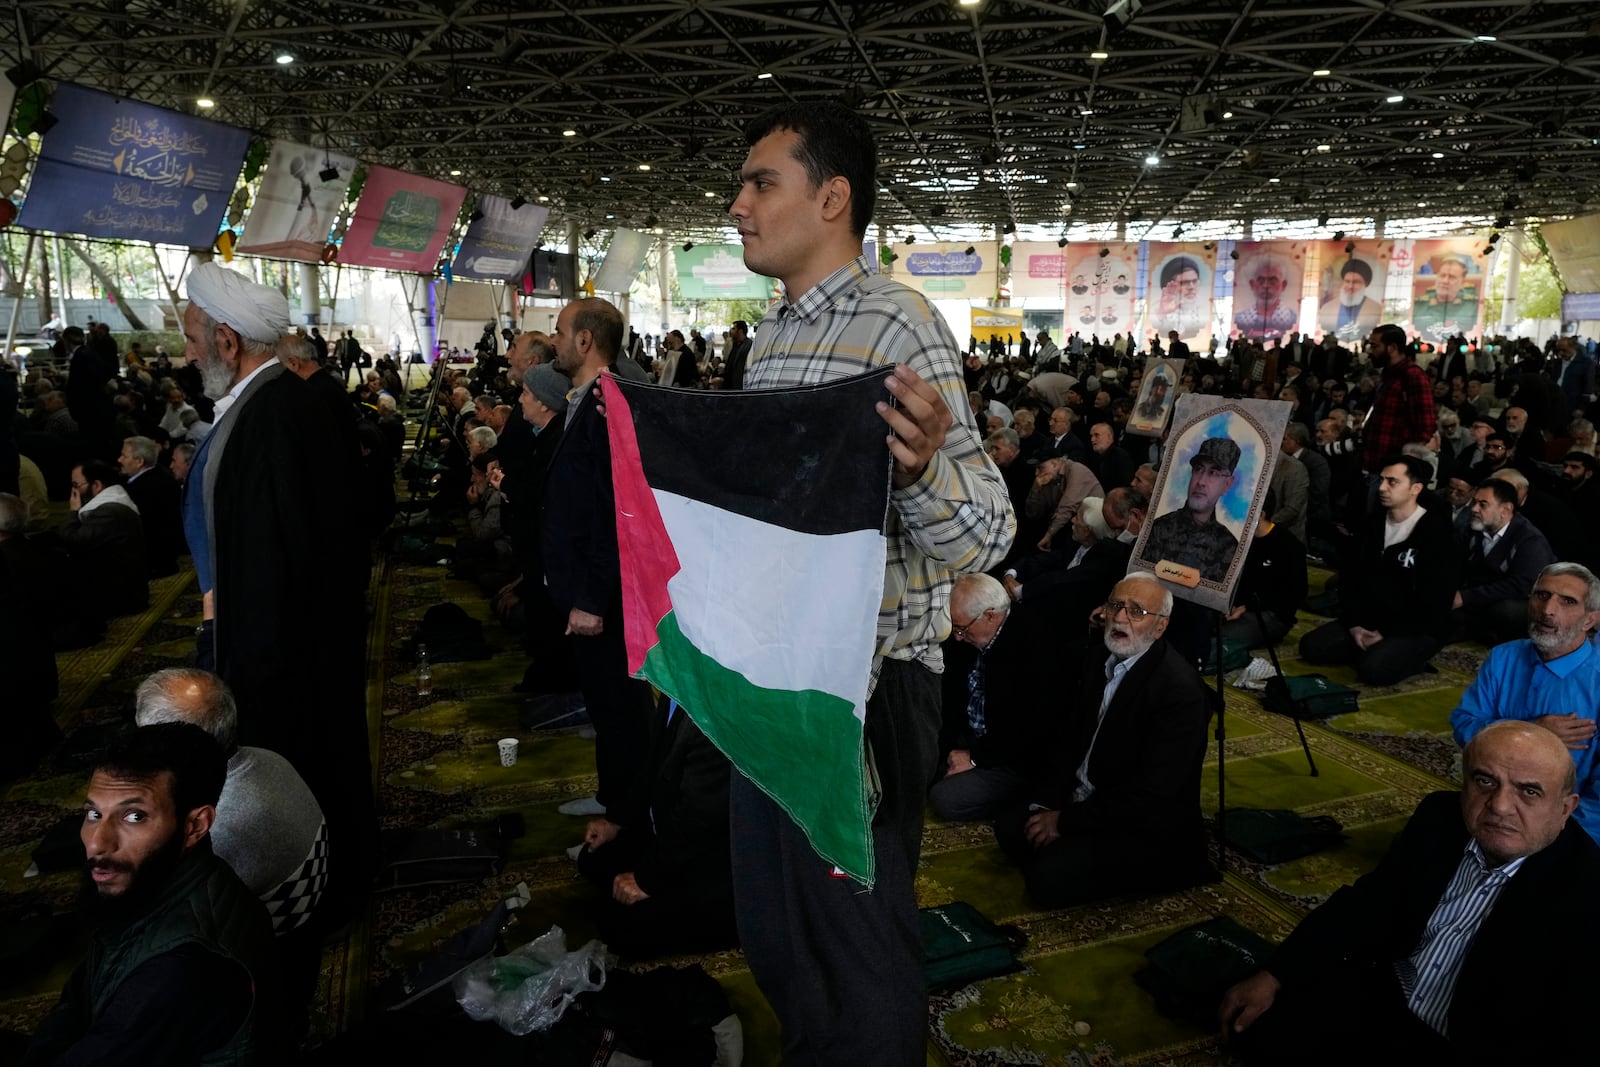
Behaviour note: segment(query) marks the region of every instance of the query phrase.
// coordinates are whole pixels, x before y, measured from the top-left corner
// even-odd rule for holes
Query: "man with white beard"
[[[1373,280],[1373,268],[1363,260],[1352,258],[1339,268],[1340,285],[1333,297],[1319,306],[1318,323],[1324,332],[1333,334],[1341,340],[1347,341],[1368,336],[1381,320],[1383,305],[1366,294]]]
[[[1567,747],[1575,763],[1579,804],[1572,816],[1595,840],[1600,841],[1600,746],[1596,741],[1596,718],[1600,713],[1600,652],[1588,637],[1600,621],[1600,579],[1580,563],[1560,562],[1544,567],[1527,601],[1528,638],[1497,645],[1450,717],[1454,739],[1463,747],[1489,723],[1502,719],[1527,720],[1555,734]]]
[[[1163,639],[1173,607],[1172,595],[1153,574],[1136,570],[1120,581],[1096,616],[1105,627],[1105,659],[1091,653],[1079,694],[1068,695],[1058,707],[1040,707],[1040,713],[1060,718],[1058,773],[1051,780],[1032,783],[1028,792],[1034,802],[997,819],[995,830],[1000,847],[1023,869],[1031,899],[1040,908],[1058,908],[1114,896],[1172,891],[1216,879],[1207,859],[1206,835],[1199,804],[1199,784],[1211,708],[1209,692],[1193,666]]]

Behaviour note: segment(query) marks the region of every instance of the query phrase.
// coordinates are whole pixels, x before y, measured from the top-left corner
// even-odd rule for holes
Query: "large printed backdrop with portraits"
[[[1243,563],[1256,527],[1292,408],[1289,402],[1233,399],[1208,395],[1186,394],[1178,398],[1162,466],[1158,472],[1151,509],[1134,549],[1130,570],[1153,570],[1173,595],[1222,612],[1230,608]],[[1228,441],[1239,450],[1231,484],[1216,498],[1214,514],[1204,526],[1185,527],[1181,539],[1168,538],[1167,549],[1151,545],[1152,535],[1179,523],[1187,506],[1194,460],[1207,440]],[[1168,552],[1173,543],[1182,543],[1183,554]],[[1232,551],[1216,549],[1232,537]],[[1189,554],[1198,551],[1211,557],[1204,562]],[[1227,445],[1211,447],[1226,453]]]

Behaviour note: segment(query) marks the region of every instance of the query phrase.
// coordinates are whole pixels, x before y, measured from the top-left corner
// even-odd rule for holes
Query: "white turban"
[[[245,340],[271,344],[289,330],[289,312],[287,298],[277,290],[251,281],[239,273],[211,263],[202,263],[189,274],[187,286],[191,301],[218,323],[230,326]]]

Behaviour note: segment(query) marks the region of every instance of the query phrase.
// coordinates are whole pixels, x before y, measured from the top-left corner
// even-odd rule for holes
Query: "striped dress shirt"
[[[1465,958],[1482,923],[1527,857],[1520,857],[1496,868],[1490,868],[1476,840],[1470,838],[1457,870],[1426,925],[1419,946],[1409,958],[1396,962],[1396,972],[1412,1013],[1442,1036],[1448,1037],[1448,1016],[1454,989]]]
[[[891,492],[885,584],[880,605],[873,682],[882,657],[920,662],[937,673],[943,668],[940,644],[949,634],[948,595],[956,573],[986,570],[1001,561],[1015,536],[1016,522],[1002,475],[985,452],[967,399],[960,354],[949,328],[926,296],[871,271],[864,255],[834,271],[797,300],[776,302],[763,318],[753,343],[744,383],[745,390],[816,385],[894,364],[906,364],[942,395],[955,418],[944,443],[915,484]]]

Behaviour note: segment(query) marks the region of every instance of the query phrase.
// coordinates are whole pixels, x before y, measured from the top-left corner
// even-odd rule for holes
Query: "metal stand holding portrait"
[[[1231,609],[1250,544],[1256,531],[1292,405],[1287,402],[1234,399],[1188,393],[1176,401],[1164,459],[1154,487],[1147,520],[1131,555],[1130,570],[1150,570],[1172,595],[1216,612],[1212,646],[1218,696],[1214,734],[1218,748],[1218,813],[1219,865],[1226,866],[1225,708],[1221,627],[1223,613]]]

